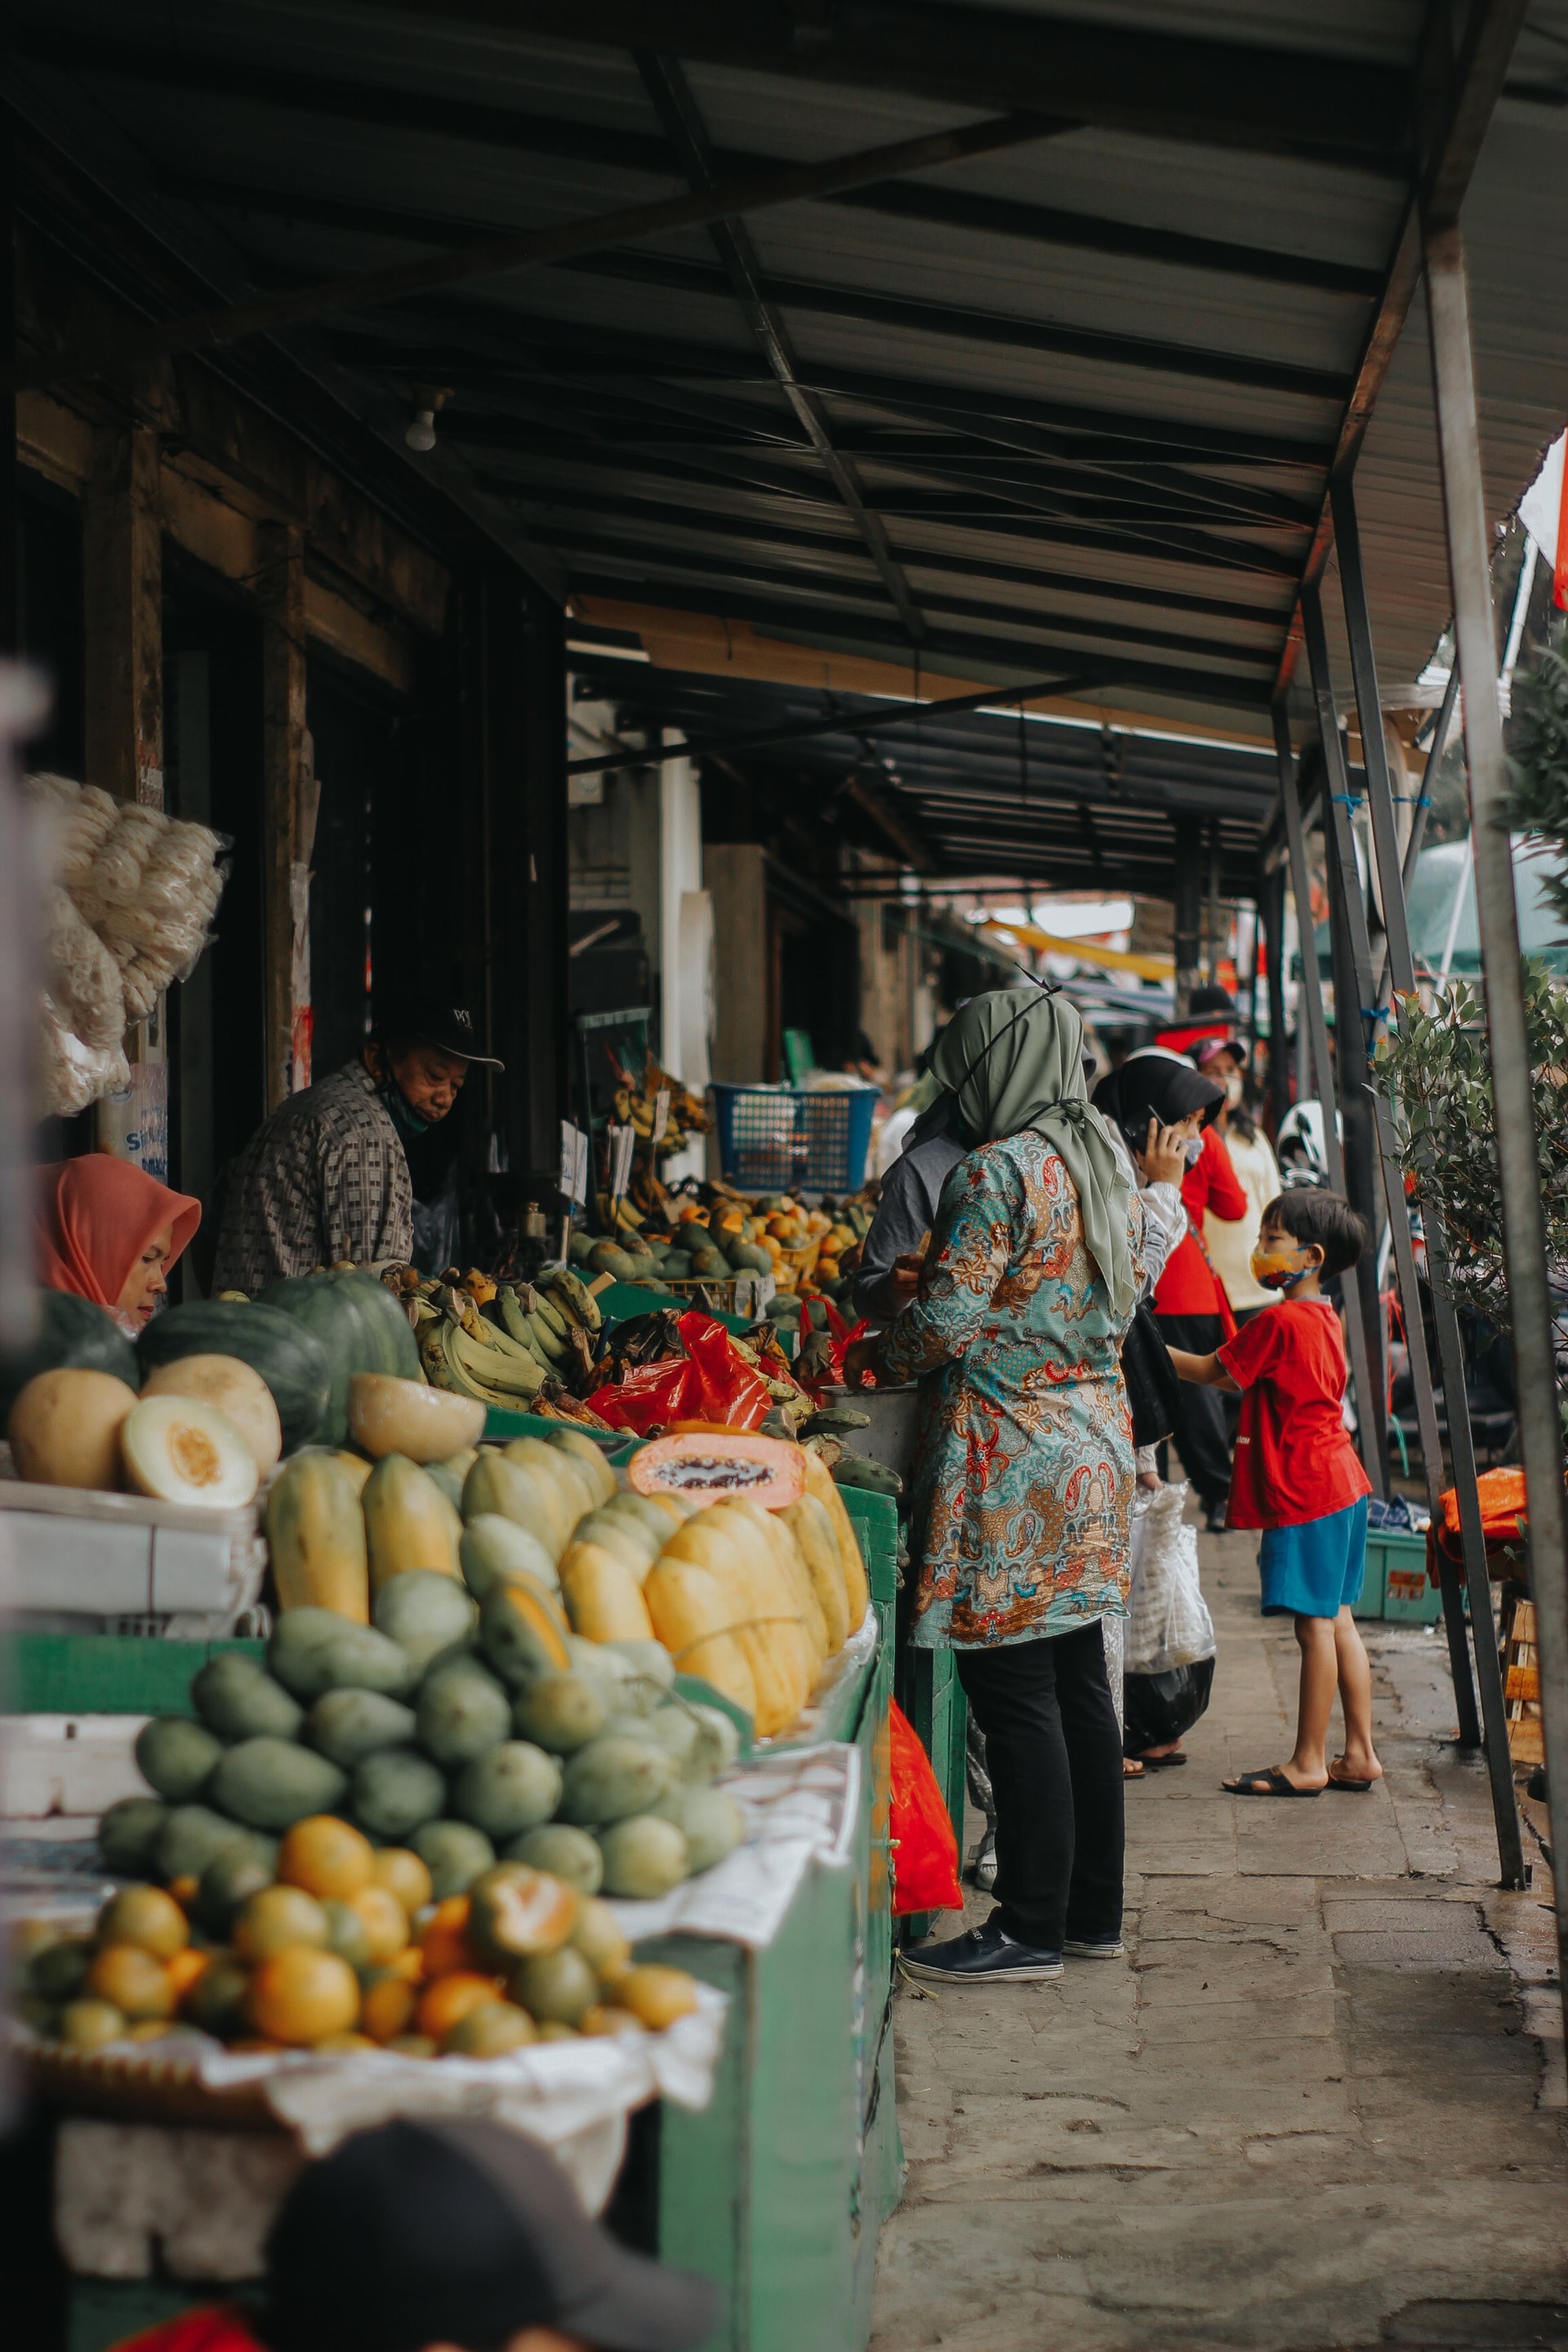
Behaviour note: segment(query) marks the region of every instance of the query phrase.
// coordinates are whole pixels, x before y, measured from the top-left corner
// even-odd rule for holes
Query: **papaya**
[[[673,1527],[682,1524],[698,1506],[672,1494],[661,1493],[650,1497],[629,1488],[605,1508],[617,1517],[634,1520],[646,1528],[658,1549],[667,1541]]]
[[[617,1492],[616,1476],[602,1446],[584,1430],[558,1424],[549,1432],[545,1442],[563,1449],[587,1475],[598,1503],[606,1505]]]
[[[222,1743],[204,1726],[187,1716],[154,1717],[143,1726],[134,1743],[135,1760],[143,1777],[159,1796],[178,1806],[195,1798],[210,1780],[224,1753]]]
[[[637,1574],[618,1557],[595,1542],[574,1541],[561,1558],[560,1570],[562,1591],[573,1630],[584,1637],[597,1641],[653,1639],[653,1627]]]
[[[430,1873],[434,1897],[437,1903],[468,1893],[475,1879],[496,1864],[493,1846],[482,1832],[470,1823],[450,1820],[431,1820],[414,1832],[409,1843]]]
[[[530,1830],[510,1842],[504,1850],[503,1859],[518,1861],[559,1878],[586,1898],[596,1895],[603,1881],[603,1861],[597,1843],[585,1831],[563,1823],[549,1822]]]
[[[361,1370],[351,1376],[346,1397],[349,1436],[362,1452],[376,1459],[397,1454],[419,1464],[444,1460],[461,1449],[475,1447],[483,1431],[486,1409],[477,1399],[431,1388],[425,1381]]]
[[[774,1567],[799,1608],[810,1650],[809,1687],[814,1689],[830,1654],[825,1613],[796,1543],[781,1515],[763,1510],[746,1497],[736,1497],[723,1507],[728,1511],[741,1513],[751,1522],[771,1551]]]
[[[608,1273],[617,1281],[630,1281],[636,1278],[636,1262],[629,1254],[607,1239],[593,1243],[586,1255],[586,1263],[591,1272],[596,1275]]]
[[[648,1496],[668,1489],[711,1504],[741,1493],[775,1510],[799,1499],[805,1484],[802,1448],[793,1443],[740,1430],[668,1436],[638,1448],[627,1466],[627,1475],[635,1490]]]
[[[403,1696],[416,1677],[414,1664],[403,1647],[373,1626],[353,1622],[331,1612],[312,1609],[291,1612],[281,1617],[268,1643],[268,1660],[271,1672],[297,1698],[308,1702],[334,1688],[355,1687],[379,1691],[390,1696]]]
[[[365,1526],[358,1487],[343,1465],[331,1453],[300,1453],[287,1463],[271,1487],[267,1503],[267,1532],[273,1580],[282,1612],[306,1606],[327,1609],[363,1626],[370,1622],[370,1593]]]
[[[669,1753],[683,1783],[695,1778],[689,1768],[700,1742],[700,1727],[693,1712],[681,1704],[659,1707],[649,1717],[623,1718],[624,1727],[653,1740]]]
[[[368,1549],[370,1588],[374,1596],[397,1574],[421,1570],[459,1579],[458,1548],[461,1521],[435,1480],[404,1454],[389,1454],[376,1464],[361,1497]]]
[[[520,1522],[499,1513],[486,1512],[471,1517],[464,1528],[459,1545],[459,1563],[464,1580],[476,1599],[482,1601],[494,1586],[521,1574],[533,1577],[548,1588],[558,1588],[557,1555]]]
[[[351,1785],[350,1810],[355,1822],[373,1838],[399,1842],[439,1816],[447,1800],[444,1776],[429,1760],[409,1749],[387,1749],[367,1756],[353,1770]]]
[[[740,1514],[725,1515],[719,1506],[700,1513],[674,1533],[648,1584],[672,1556],[708,1568],[723,1589],[725,1612],[720,1622],[733,1631],[746,1656],[755,1691],[754,1721],[759,1737],[773,1737],[795,1719],[809,1693],[809,1662],[793,1595],[784,1589],[757,1533]],[[689,1655],[676,1660],[689,1671],[703,1672],[729,1697],[735,1694]]]
[[[740,1732],[731,1717],[718,1707],[700,1701],[690,1702],[690,1712],[698,1718],[699,1737],[683,1775],[688,1781],[705,1783],[736,1764],[740,1754]]]
[[[676,1760],[655,1741],[609,1733],[577,1751],[567,1762],[559,1811],[561,1820],[577,1825],[601,1825],[643,1811],[670,1791],[677,1780]]]
[[[849,1633],[858,1632],[871,1603],[864,1558],[853,1522],[829,1470],[819,1455],[809,1447],[800,1447],[806,1490],[823,1506],[835,1530],[845,1584]]]
[[[264,1734],[288,1738],[299,1737],[304,1712],[293,1696],[255,1660],[238,1651],[222,1653],[209,1660],[193,1677],[190,1695],[200,1717],[220,1738],[236,1739]]]
[[[622,1678],[626,1685],[626,1702],[635,1712],[651,1716],[673,1688],[676,1669],[671,1657],[656,1637],[618,1640],[610,1645],[616,1661],[623,1661],[628,1671]]]
[[[427,1675],[419,1691],[416,1710],[418,1744],[435,1761],[447,1768],[467,1764],[506,1739],[510,1730],[510,1705],[504,1688],[476,1656],[458,1652],[449,1663],[438,1664]]]
[[[377,1594],[372,1610],[374,1627],[397,1643],[416,1673],[422,1672],[442,1652],[470,1638],[477,1627],[479,1612],[473,1596],[459,1584],[440,1572],[411,1570],[394,1577]]]
[[[480,1829],[494,1842],[504,1842],[551,1820],[563,1789],[563,1769],[556,1758],[526,1739],[505,1739],[469,1763],[454,1783],[452,1802],[455,1814]]]
[[[331,1452],[331,1458],[344,1470],[353,1482],[356,1494],[363,1494],[363,1487],[374,1465],[369,1458],[346,1449],[339,1449]]]
[[[564,1671],[570,1664],[568,1623],[554,1598],[534,1581],[518,1579],[492,1590],[480,1607],[480,1642],[489,1663],[512,1689],[524,1687],[538,1673]]]
[[[564,1513],[554,1488],[546,1489],[542,1481],[527,1468],[490,1448],[482,1449],[464,1482],[461,1509],[466,1523],[482,1515],[496,1514],[517,1522],[537,1538],[554,1562],[563,1549],[571,1530],[563,1526]]]
[[[668,1527],[657,1531],[612,1505],[595,1509],[579,1521],[574,1532],[573,1548],[583,1543],[595,1544],[619,1559],[640,1583],[660,1549]]]
[[[382,1694],[363,1689],[348,1688],[327,1692],[314,1702],[304,1718],[304,1735],[310,1745],[344,1770],[350,1770],[366,1757],[384,1749],[408,1746],[415,1737],[416,1720],[414,1709]]]
[[[265,1735],[245,1739],[225,1752],[210,1781],[213,1803],[232,1818],[258,1830],[282,1831],[310,1815],[334,1811],[348,1794],[348,1780],[343,1770],[327,1758],[290,1742]]]
[[[602,1734],[609,1718],[603,1687],[581,1674],[566,1672],[540,1674],[521,1690],[512,1706],[513,1726],[519,1736],[556,1755],[567,1755]]]
[[[598,1840],[604,1865],[604,1887],[606,1895],[626,1899],[654,1900],[672,1891],[690,1874],[690,1853],[685,1835],[676,1824],[648,1812],[626,1816],[600,1832]]]
[[[759,1699],[747,1653],[736,1628],[738,1612],[724,1584],[706,1566],[666,1551],[651,1570],[643,1594],[658,1637],[669,1653],[676,1669],[700,1676],[755,1720]]]
[[[745,1841],[745,1821],[737,1803],[727,1791],[709,1787],[679,1787],[651,1809],[656,1817],[673,1822],[687,1841],[690,1874],[697,1874],[717,1865]]]
[[[773,1265],[772,1254],[759,1243],[745,1240],[731,1243],[727,1252],[731,1266],[737,1271],[745,1270],[765,1274],[772,1272]]]
[[[850,1633],[847,1598],[837,1536],[825,1507],[814,1494],[809,1493],[778,1515],[795,1541],[810,1580],[824,1622],[829,1654],[837,1654]]]
[[[458,1452],[441,1460],[425,1465],[427,1474],[435,1480],[455,1509],[461,1511],[462,1491],[467,1475],[478,1457],[477,1448],[468,1448]]]
[[[513,1439],[502,1450],[502,1459],[533,1478],[550,1500],[559,1535],[556,1557],[569,1541],[578,1520],[596,1507],[598,1493],[570,1455],[535,1437]]]

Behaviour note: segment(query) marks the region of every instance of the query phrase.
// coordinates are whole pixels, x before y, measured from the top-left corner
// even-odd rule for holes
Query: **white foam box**
[[[132,1496],[43,1486],[0,1477],[0,1540],[6,1555],[5,1581],[11,1622],[20,1628],[79,1632],[118,1630],[123,1621],[206,1620],[204,1630],[214,1635],[226,1632],[258,1601],[268,1559],[257,1506],[227,1510],[164,1503]]]

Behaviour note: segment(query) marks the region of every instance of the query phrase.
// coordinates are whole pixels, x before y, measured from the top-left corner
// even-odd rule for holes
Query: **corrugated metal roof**
[[[934,677],[1052,678],[1075,709],[1142,712],[1194,730],[1268,735],[1268,705],[1347,410],[1408,205],[1415,82],[1431,12],[1418,0],[1103,0],[1080,22],[1037,0],[988,7],[845,5],[815,23],[815,48],[774,41],[782,13],[683,6],[669,16],[695,53],[654,71],[625,42],[667,37],[661,4],[386,0],[377,8],[300,0],[12,0],[20,103],[91,166],[96,125],[145,164],[141,216],[237,288],[280,289],[651,200],[689,184],[695,152],[717,179],[860,151],[1021,103],[1067,107],[1027,142],[904,179],[752,215],[740,248],[702,226],[608,247],[559,266],[338,317],[300,334],[297,348],[384,421],[416,379],[451,385],[440,454],[479,504],[552,553],[583,595],[725,617],[774,638]],[[1568,320],[1561,320],[1568,0],[1533,0],[1466,201],[1490,508],[1508,513],[1568,408]],[[1419,671],[1448,612],[1423,324],[1417,302],[1380,394],[1356,477],[1381,667],[1391,686]]]

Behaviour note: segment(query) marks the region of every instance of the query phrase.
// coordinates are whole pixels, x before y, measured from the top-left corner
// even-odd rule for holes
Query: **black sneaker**
[[[1060,1952],[1036,1949],[1016,1942],[1005,1933],[994,1917],[984,1924],[947,1941],[924,1943],[902,1956],[902,1966],[912,1978],[938,1983],[1037,1982],[1058,1979],[1064,1972]]]
[[[988,1829],[984,1833],[975,1852],[971,1869],[973,1882],[982,1892],[990,1893],[994,1889],[997,1874],[997,1864],[994,1832]]]
[[[1085,1937],[1066,1937],[1063,1947],[1064,1956],[1099,1959],[1111,1959],[1122,1957],[1125,1952],[1125,1945],[1120,1934],[1110,1934],[1102,1936]]]

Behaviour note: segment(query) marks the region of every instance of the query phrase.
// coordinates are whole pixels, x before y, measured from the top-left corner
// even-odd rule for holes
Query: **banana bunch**
[[[705,1101],[675,1077],[649,1063],[637,1087],[626,1083],[615,1090],[614,1117],[620,1125],[631,1125],[639,1138],[651,1143],[659,1091],[668,1090],[669,1097],[668,1124],[656,1150],[660,1157],[668,1157],[683,1149],[693,1134],[706,1133],[710,1123]]]
[[[559,1383],[593,1370],[593,1339],[600,1326],[600,1309],[586,1286],[572,1268],[547,1268],[534,1286],[498,1286],[483,1313],[470,1290],[448,1284],[423,1284],[410,1304],[423,1368],[429,1383],[513,1410],[537,1397],[548,1381]]]

